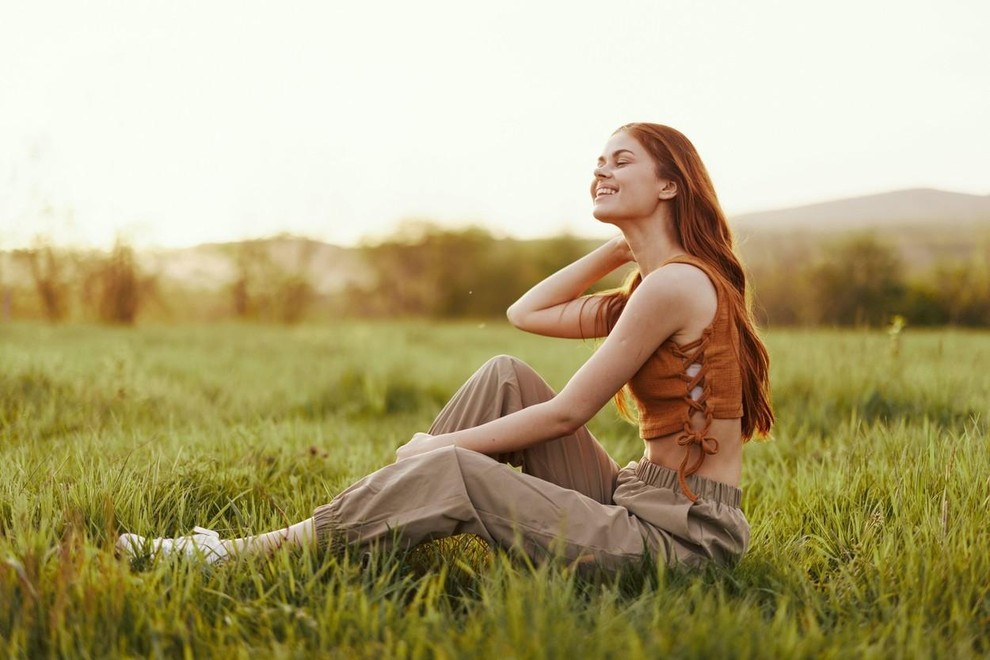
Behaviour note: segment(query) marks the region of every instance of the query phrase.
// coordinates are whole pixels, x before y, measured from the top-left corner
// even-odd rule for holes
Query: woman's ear
[[[671,180],[662,180],[662,184],[658,192],[658,198],[662,200],[669,200],[676,196],[677,192],[677,185],[675,181]]]

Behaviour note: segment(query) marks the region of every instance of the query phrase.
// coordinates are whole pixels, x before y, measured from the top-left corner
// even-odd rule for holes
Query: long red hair
[[[743,393],[742,436],[747,440],[755,434],[767,435],[774,421],[769,384],[769,355],[758,334],[747,289],[745,272],[733,248],[733,238],[706,168],[692,143],[679,131],[664,125],[648,123],[632,123],[620,127],[616,132],[626,132],[644,147],[655,161],[658,177],[676,182],[677,192],[671,201],[673,205],[673,221],[677,238],[687,253],[706,262],[728,286],[723,288],[729,293],[725,301],[739,330]],[[631,294],[642,280],[641,272],[633,271],[623,287],[602,294],[606,299],[600,308],[599,321],[607,332],[613,326]],[[628,417],[623,391],[617,395],[616,402],[624,416]]]

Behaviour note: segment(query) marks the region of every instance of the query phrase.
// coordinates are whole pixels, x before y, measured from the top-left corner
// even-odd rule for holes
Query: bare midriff
[[[706,435],[718,441],[718,451],[707,456],[694,474],[702,477],[738,487],[740,482],[742,461],[741,419],[713,419]],[[694,461],[701,450],[698,446],[690,446],[689,450],[676,441],[683,434],[681,430],[667,435],[645,440],[645,458],[651,462],[677,471],[685,460],[685,450],[691,451],[690,462]],[[697,428],[704,428],[704,415],[695,414],[692,421]]]

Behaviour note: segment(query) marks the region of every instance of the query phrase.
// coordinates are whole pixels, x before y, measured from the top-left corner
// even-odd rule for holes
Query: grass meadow
[[[595,345],[529,336],[501,325],[394,322],[306,325],[289,328],[261,325],[146,326],[132,329],[22,323],[0,325],[0,657],[468,657],[491,658],[662,657],[986,657],[990,647],[990,333],[905,330],[897,340],[883,332],[769,331],[778,424],[772,441],[749,444],[743,478],[744,509],[753,527],[751,551],[735,569],[686,574],[643,563],[615,576],[576,575],[564,565],[531,566],[468,537],[422,546],[406,555],[365,558],[294,550],[207,567],[172,560],[130,566],[112,553],[119,532],[173,536],[204,524],[229,535],[260,532],[302,519],[357,478],[392,460],[397,446],[427,425],[445,400],[476,367],[493,354],[512,353],[532,363],[558,390]],[[608,408],[592,421],[593,431],[621,464],[640,456],[637,434]]]

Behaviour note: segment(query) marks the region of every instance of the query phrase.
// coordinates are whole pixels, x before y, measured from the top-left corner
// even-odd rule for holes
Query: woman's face
[[[609,139],[595,169],[591,190],[594,205],[593,216],[599,220],[612,223],[618,221],[652,216],[663,199],[668,199],[663,187],[671,182],[659,178],[656,173],[656,164],[642,145],[626,132],[620,131]]]

